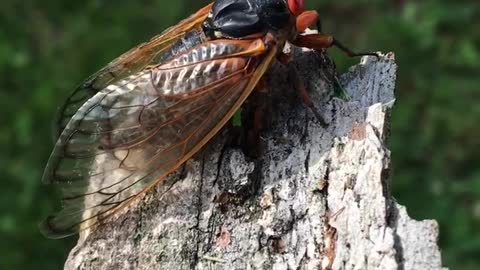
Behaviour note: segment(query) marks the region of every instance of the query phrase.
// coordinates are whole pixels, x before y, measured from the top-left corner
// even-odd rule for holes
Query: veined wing
[[[151,64],[158,64],[162,54],[172,46],[176,41],[185,36],[186,33],[193,30],[201,31],[201,24],[206,18],[211,8],[212,4],[206,6],[188,18],[182,21],[178,24],[167,29],[162,33],[154,37],[150,41],[141,44],[133,48],[114,60],[89,78],[73,91],[59,110],[55,124],[55,139],[57,139],[71,118],[86,101],[108,85],[113,84],[129,76],[138,72]]]
[[[68,124],[59,138],[44,175],[43,181],[59,186],[63,195],[63,210],[48,219],[41,225],[45,235],[55,238],[67,236],[99,223],[165,178],[195,153],[216,134],[246,99],[270,64],[276,52],[276,48],[267,49],[261,39],[240,41],[224,40],[210,41],[196,47],[166,63],[143,70],[100,91],[83,105]]]

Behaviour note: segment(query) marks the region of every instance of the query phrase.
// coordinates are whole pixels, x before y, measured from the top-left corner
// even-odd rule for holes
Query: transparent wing
[[[261,39],[240,41],[218,40],[204,43],[164,64],[146,69],[114,84],[109,85],[89,99],[75,114],[62,133],[50,158],[43,180],[61,188],[63,196],[63,210],[42,223],[42,232],[49,237],[56,238],[70,235],[100,222],[166,177],[202,147],[228,120],[248,96],[273,59],[275,49],[267,50]]]
[[[158,64],[162,53],[169,49],[177,40],[181,38],[188,32],[196,29],[200,30],[201,24],[206,18],[211,8],[210,4],[176,25],[167,29],[162,33],[154,37],[150,41],[141,44],[133,48],[116,59],[99,71],[90,77],[72,92],[60,109],[56,118],[54,134],[56,140],[57,139],[71,118],[86,101],[108,85],[115,83],[143,69],[147,66],[153,64]]]

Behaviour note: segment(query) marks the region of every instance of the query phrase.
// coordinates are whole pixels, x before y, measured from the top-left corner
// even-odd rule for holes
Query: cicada
[[[43,234],[51,238],[59,238],[71,235],[90,227],[104,223],[107,219],[159,183],[202,148],[229,120],[259,84],[265,73],[275,61],[288,59],[282,51],[286,43],[318,50],[336,46],[353,56],[355,55],[331,36],[322,33],[306,34],[306,29],[319,21],[317,12],[304,10],[303,0],[216,0],[181,22],[148,41],[128,51],[89,78],[72,93],[61,108],[57,122],[58,130],[57,141],[43,176],[43,181],[61,190],[63,207],[61,211],[47,218],[40,226]]]

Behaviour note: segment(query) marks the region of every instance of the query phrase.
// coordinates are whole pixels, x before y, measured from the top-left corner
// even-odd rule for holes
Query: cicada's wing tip
[[[39,224],[39,229],[42,235],[43,235],[47,238],[52,239],[60,239],[73,235],[77,233],[77,231],[74,231],[58,227],[53,223],[54,216],[48,216],[44,221]]]

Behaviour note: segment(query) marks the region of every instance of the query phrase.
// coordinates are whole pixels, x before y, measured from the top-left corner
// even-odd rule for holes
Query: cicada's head
[[[239,39],[264,34],[268,32],[276,33],[286,37],[295,31],[295,23],[296,17],[304,11],[304,5],[303,0],[216,0],[213,5],[212,9],[204,25],[206,32],[217,38],[221,37]]]

